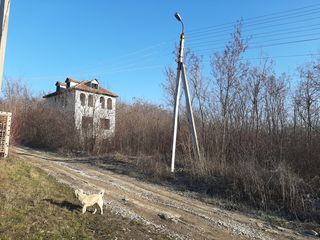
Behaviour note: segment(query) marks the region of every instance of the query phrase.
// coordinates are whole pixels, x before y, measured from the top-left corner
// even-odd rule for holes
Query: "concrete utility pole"
[[[4,61],[7,36],[8,25],[10,6],[10,0],[0,0],[0,28],[1,26],[0,33],[0,93],[2,88],[3,72]],[[9,141],[10,137],[11,117],[12,114],[9,112],[0,112],[0,158],[4,158],[8,156]]]
[[[190,97],[188,84],[188,80],[186,74],[186,72],[183,60],[184,46],[184,25],[181,16],[176,12],[175,16],[178,21],[182,23],[182,31],[180,35],[180,45],[178,58],[177,62],[178,62],[177,74],[176,83],[175,102],[174,106],[173,133],[172,155],[171,166],[171,172],[174,172],[176,146],[177,130],[179,110],[180,95],[180,91],[181,79],[183,79],[183,84],[185,92],[187,110],[189,126],[190,131],[191,131],[194,149],[197,153],[198,158],[200,159],[200,152],[199,147],[196,130],[194,120]]]
[[[0,90],[2,89],[3,73],[4,62],[6,45],[7,36],[8,26],[9,17],[10,7],[10,0],[0,0],[1,1],[0,6],[0,27],[1,25],[0,34]]]

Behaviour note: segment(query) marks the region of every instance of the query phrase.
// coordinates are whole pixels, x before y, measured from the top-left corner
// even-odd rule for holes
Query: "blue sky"
[[[48,0],[44,1],[34,0],[12,0],[11,5],[4,74],[9,79],[19,79],[30,87],[36,94],[52,92],[56,81],[64,81],[67,76],[80,80],[98,78],[102,86],[118,94],[122,100],[130,102],[134,97],[160,104],[164,102],[164,96],[160,85],[165,80],[164,70],[167,65],[175,66],[174,58],[172,54],[175,45],[179,39],[180,25],[173,16],[176,11],[180,12],[184,21],[186,30],[186,46],[191,47],[203,57],[206,66],[210,55],[214,50],[221,49],[228,39],[228,34],[232,32],[232,25],[237,20],[244,19],[244,34],[252,37],[249,43],[255,47],[246,55],[254,64],[262,54],[275,57],[277,73],[284,72],[291,74],[294,82],[297,66],[311,58],[305,54],[319,54],[320,39],[320,3],[316,0],[270,0],[266,1],[246,0],[241,1],[237,0],[222,1],[204,0],[195,1],[167,0],[158,1],[152,0],[123,0],[113,1],[93,0],[89,1],[79,0]]]

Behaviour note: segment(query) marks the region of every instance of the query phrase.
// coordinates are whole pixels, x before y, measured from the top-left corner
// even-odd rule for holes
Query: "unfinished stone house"
[[[56,91],[42,97],[46,99],[48,107],[54,108],[60,110],[73,120],[74,118],[75,127],[80,131],[81,135],[88,134],[88,132],[91,136],[100,137],[105,139],[114,135],[115,127],[115,112],[117,95],[99,86],[99,82],[97,79],[81,81],[74,80],[69,77],[63,82],[56,82]]]

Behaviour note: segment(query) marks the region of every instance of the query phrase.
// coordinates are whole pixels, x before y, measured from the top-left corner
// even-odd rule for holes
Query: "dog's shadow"
[[[73,203],[63,200],[64,201],[60,201],[52,199],[43,199],[43,201],[49,202],[51,204],[58,206],[58,207],[68,209],[70,211],[76,211],[82,208],[80,205],[77,205]]]

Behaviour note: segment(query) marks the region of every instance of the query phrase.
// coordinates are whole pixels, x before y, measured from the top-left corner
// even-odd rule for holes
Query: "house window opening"
[[[102,110],[103,109],[105,108],[105,98],[104,97],[100,97],[100,102]]]
[[[93,126],[93,117],[89,117],[83,116],[82,119],[82,125],[81,125],[83,129],[85,129],[92,128]]]
[[[84,93],[81,93],[80,96],[81,105],[84,106],[85,106],[86,97]]]
[[[101,117],[100,121],[100,125],[101,129],[108,130],[110,130],[110,119],[102,119]]]
[[[89,95],[88,98],[88,105],[89,107],[93,107],[93,95]]]
[[[112,110],[112,100],[113,99],[109,98],[107,100],[107,108],[108,110]]]

